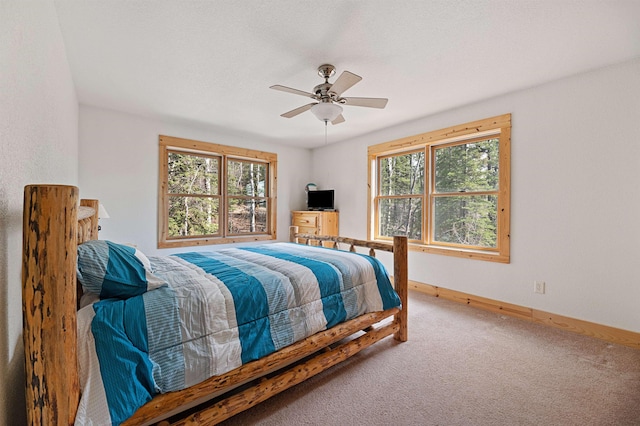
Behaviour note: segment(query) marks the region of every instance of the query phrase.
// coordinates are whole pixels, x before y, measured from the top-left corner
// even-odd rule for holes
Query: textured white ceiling
[[[329,144],[473,102],[640,56],[640,0],[418,0],[325,0],[321,1],[291,0],[247,1],[55,0],[60,25],[80,103],[194,125],[205,123],[225,133],[308,148],[324,144],[324,124],[308,112],[287,120],[278,115],[312,101],[308,98],[268,89],[276,83],[306,91],[323,81],[317,74],[317,67],[325,62],[337,66],[337,75],[345,69],[363,77],[362,81],[347,91],[345,96],[390,98],[384,110],[344,106],[345,123],[328,127]]]

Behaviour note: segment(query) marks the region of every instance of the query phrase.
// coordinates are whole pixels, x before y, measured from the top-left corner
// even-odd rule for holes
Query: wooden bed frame
[[[78,187],[63,185],[28,185],[24,191],[23,250],[23,330],[26,370],[26,401],[28,425],[52,425],[73,424],[80,396],[77,366],[77,341],[76,316],[79,290],[76,280],[77,245],[98,237],[98,200],[78,200]],[[231,417],[337,364],[389,335],[402,342],[407,340],[407,237],[395,237],[393,244],[388,244],[338,237],[322,237],[298,233],[294,227],[290,232],[290,240],[296,243],[298,237],[308,240],[332,241],[349,245],[351,252],[358,246],[368,247],[370,251],[381,250],[394,252],[394,285],[402,301],[402,308],[366,314],[309,337],[261,359],[246,364],[225,374],[213,377],[185,390],[159,395],[142,407],[123,424],[133,425],[158,423],[162,425],[215,424]]]

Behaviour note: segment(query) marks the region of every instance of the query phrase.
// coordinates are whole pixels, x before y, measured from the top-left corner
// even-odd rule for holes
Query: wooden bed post
[[[402,310],[396,316],[396,321],[399,326],[398,332],[394,334],[394,338],[399,341],[404,342],[408,339],[407,325],[408,317],[407,313],[408,303],[408,238],[405,236],[394,236],[393,242],[394,266],[394,287],[400,298],[402,305]]]
[[[76,259],[78,196],[78,188],[72,186],[54,185],[28,185],[24,191],[23,246],[22,279],[23,283],[23,333],[25,357],[27,421],[29,425],[73,425],[79,400],[79,385],[77,368],[76,291]]]
[[[298,238],[296,237],[296,233],[297,235],[299,229],[298,226],[290,226],[289,229],[289,242],[296,243],[298,243]]]
[[[90,224],[88,227],[89,233],[91,235],[83,236],[82,241],[77,241],[77,245],[85,241],[94,239],[98,239],[98,235],[99,219],[98,214],[95,214],[89,218]],[[80,199],[80,206],[88,207],[92,208],[95,212],[99,212],[99,200],[95,199]]]

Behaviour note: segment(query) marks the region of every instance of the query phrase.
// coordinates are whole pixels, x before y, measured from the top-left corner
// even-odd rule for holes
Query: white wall
[[[330,145],[314,151],[314,181],[323,187],[336,189],[336,203],[341,212],[340,221],[341,234],[356,237],[366,237],[366,214],[367,146],[506,113],[512,113],[512,150],[511,261],[508,265],[414,252],[410,256],[410,279],[426,283],[619,328],[640,332],[640,270],[637,266],[640,258],[640,59],[474,104],[384,130],[340,144]],[[533,280],[546,280],[546,295],[533,294]]]
[[[210,249],[212,247],[157,250],[158,158],[158,138],[160,134],[220,144],[244,147],[276,153],[278,157],[277,184],[278,239],[287,240],[290,221],[290,211],[303,208],[305,204],[304,186],[310,180],[311,150],[263,143],[256,137],[241,136],[225,134],[220,129],[174,124],[89,106],[81,105],[79,125],[80,153],[79,178],[82,198],[99,198],[108,211],[110,218],[101,222],[101,238],[121,242],[133,243],[146,254],[167,254],[177,251]]]
[[[77,184],[78,156],[78,106],[56,13],[52,1],[1,1],[0,6],[0,425],[18,425],[26,423],[25,402],[24,352],[22,338],[21,272],[23,191],[25,185],[35,183]]]

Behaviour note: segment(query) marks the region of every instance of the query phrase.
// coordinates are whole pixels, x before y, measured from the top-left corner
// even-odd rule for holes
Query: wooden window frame
[[[260,241],[275,240],[277,233],[277,154],[243,148],[160,135],[159,140],[158,236],[158,248],[169,248]],[[181,153],[216,157],[220,158],[219,194],[213,197],[220,197],[219,210],[219,225],[217,234],[201,236],[169,237],[168,232],[168,208],[169,204],[168,181],[168,152],[177,152]],[[227,175],[227,160],[235,160],[266,164],[267,171],[265,197],[257,197],[265,200],[267,207],[267,232],[257,233],[230,234],[228,227],[228,199],[226,187]]]
[[[379,158],[408,153],[424,149],[425,153],[425,191],[423,195],[422,226],[422,241],[410,240],[409,250],[503,263],[510,263],[510,196],[511,114],[502,115],[396,140],[370,146],[368,150],[368,238],[375,240],[390,240],[391,238],[380,236],[378,218]],[[499,139],[499,176],[497,216],[497,233],[496,248],[484,248],[431,242],[431,224],[433,220],[433,178],[434,168],[432,150],[438,147],[493,138]]]

